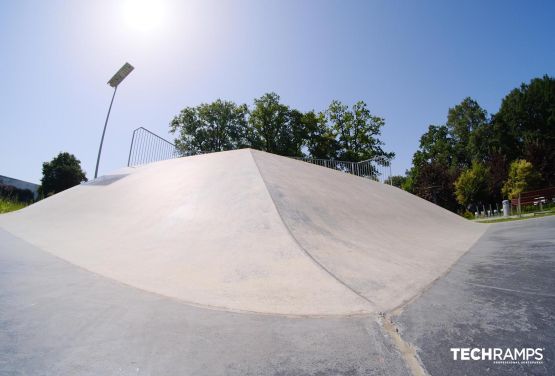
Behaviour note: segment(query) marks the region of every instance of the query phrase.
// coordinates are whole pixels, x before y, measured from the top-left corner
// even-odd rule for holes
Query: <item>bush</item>
[[[474,214],[471,212],[467,210],[464,212],[463,212],[462,216],[465,218],[470,220],[475,218]]]
[[[20,189],[13,186],[9,185],[0,184],[0,197],[7,200],[20,202],[25,203],[30,203],[34,201],[34,195],[32,191],[28,189]]]
[[[66,152],[62,153],[59,153],[52,161],[43,163],[43,177],[41,181],[40,194],[46,197],[57,193],[87,181],[85,173],[81,168],[79,160],[72,154]]]

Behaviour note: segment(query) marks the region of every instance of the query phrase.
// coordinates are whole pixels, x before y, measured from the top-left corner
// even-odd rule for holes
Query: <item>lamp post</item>
[[[108,121],[118,85],[129,75],[134,68],[133,66],[126,62],[107,83],[114,88],[114,90],[106,118],[102,134],[98,155],[96,165],[94,178],[96,179],[98,174],[98,170],[99,164],[103,143]]]

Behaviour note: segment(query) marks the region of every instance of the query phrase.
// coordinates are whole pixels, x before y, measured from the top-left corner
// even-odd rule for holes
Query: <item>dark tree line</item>
[[[419,148],[413,156],[413,164],[405,177],[396,177],[395,183],[407,190],[452,211],[473,210],[478,205],[499,202],[504,198],[517,196],[521,190],[555,185],[555,79],[546,75],[514,89],[503,99],[498,113],[489,116],[474,99],[468,98],[449,110],[446,123],[442,125],[431,125],[421,138]]]
[[[326,110],[318,112],[314,111],[303,112],[281,103],[279,95],[275,93],[267,93],[254,100],[253,107],[219,99],[213,102],[185,108],[169,123],[171,132],[177,134],[176,145],[181,152],[186,153],[208,152],[230,150],[248,147],[285,156],[306,156],[314,158],[360,161],[370,159],[381,161],[389,161],[394,157],[394,153],[384,151],[382,141],[378,138],[385,123],[384,119],[371,114],[364,102],[360,101],[349,107],[338,101],[333,101]]]

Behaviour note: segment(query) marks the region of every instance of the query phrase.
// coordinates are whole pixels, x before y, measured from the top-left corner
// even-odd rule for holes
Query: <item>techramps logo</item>
[[[545,348],[450,348],[450,350],[453,355],[453,360],[458,361],[491,361],[495,364],[517,364],[524,365],[528,364],[532,365],[543,364]]]

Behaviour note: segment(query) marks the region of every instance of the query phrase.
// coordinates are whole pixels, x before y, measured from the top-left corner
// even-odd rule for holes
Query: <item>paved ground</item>
[[[403,339],[417,345],[419,355],[427,370],[434,375],[555,375],[555,216],[493,225],[474,247],[456,263],[450,272],[405,309],[397,320]],[[450,347],[479,347],[514,348],[531,347],[544,349],[545,362],[541,365],[496,365],[489,361],[453,361]]]
[[[553,360],[555,293],[555,216],[494,225],[474,224],[399,189],[307,163],[248,149],[161,162],[116,174],[63,192],[17,212],[0,216],[0,375],[380,375],[403,376],[416,371],[407,342],[414,345],[427,371],[433,375],[526,374],[542,375],[555,374]],[[545,347],[543,365],[494,365],[486,362],[452,361],[450,347]],[[398,338],[395,326],[383,325],[378,311],[389,311],[419,293],[427,286],[431,286],[393,319],[403,338]],[[487,228],[486,234],[441,278]]]
[[[409,375],[402,357],[375,317],[370,315],[316,318],[234,313],[196,307],[127,286],[76,267],[34,247],[0,230],[0,375],[7,375],[287,375]],[[481,240],[448,273],[405,309],[395,321],[404,339],[416,345],[422,361],[430,375],[551,375],[555,373],[553,354],[555,339],[554,309],[555,217],[493,225]],[[545,347],[544,365],[494,365],[489,362],[452,361],[449,347]]]
[[[282,316],[225,312],[196,307],[127,286],[76,267],[36,248],[0,230],[0,375],[299,375],[409,375],[400,355],[373,316],[326,318],[295,318]]]

